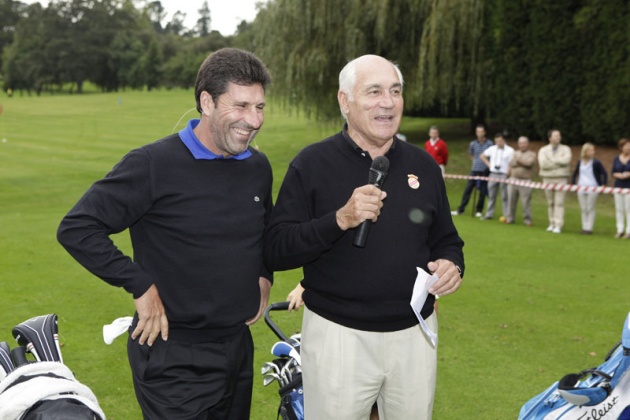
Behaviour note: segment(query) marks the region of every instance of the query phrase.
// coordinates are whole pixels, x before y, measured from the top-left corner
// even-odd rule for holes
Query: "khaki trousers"
[[[532,222],[531,202],[532,190],[530,187],[519,186],[512,184],[508,184],[508,214],[506,214],[507,221],[511,223],[515,221],[516,217],[517,200],[520,198],[523,211],[523,220],[527,222]],[[528,179],[523,179],[509,178],[515,181],[531,181]]]
[[[305,308],[302,329],[302,350],[303,378],[306,420],[328,420],[333,419],[356,420],[367,420],[374,402],[378,402],[379,420],[399,420],[404,419],[431,420],[436,380],[437,352],[419,326],[395,332],[373,332],[350,329],[325,319]],[[431,330],[437,332],[437,317],[435,312],[425,321]]]
[[[547,199],[549,224],[552,226],[562,229],[564,222],[564,206],[566,191],[545,190],[545,194]],[[543,183],[548,184],[559,184],[563,185],[567,184],[567,178],[557,178],[543,178]]]

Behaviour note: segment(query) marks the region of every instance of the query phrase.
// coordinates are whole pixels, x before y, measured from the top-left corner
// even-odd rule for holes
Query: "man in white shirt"
[[[505,139],[501,133],[497,133],[494,137],[495,144],[484,151],[480,157],[490,170],[490,179],[488,183],[488,204],[484,219],[492,219],[494,214],[497,192],[500,189],[502,204],[502,210],[504,217],[508,209],[508,202],[507,183],[503,182],[506,180],[509,167],[509,163],[514,153],[514,149],[505,143]]]

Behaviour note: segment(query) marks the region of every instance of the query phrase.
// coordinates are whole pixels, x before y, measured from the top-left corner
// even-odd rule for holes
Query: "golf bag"
[[[543,392],[526,403],[522,408],[519,415],[519,420],[630,420],[630,312],[624,324],[621,342],[614,346],[600,366],[564,376],[561,380],[553,384]]]
[[[278,411],[278,418],[285,420],[304,420],[304,408],[300,350],[300,335],[289,337],[274,323],[270,316],[270,311],[279,310],[288,310],[289,302],[277,302],[268,306],[264,313],[265,322],[281,341],[274,344],[271,350],[276,359],[263,365],[261,372],[264,376],[263,383],[266,387],[276,379],[280,385],[279,393],[280,397],[280,405]]]
[[[90,389],[77,381],[68,367],[63,364],[58,338],[57,315],[51,314],[28,319],[12,329],[12,333],[19,346],[11,350],[7,342],[0,342],[0,419],[5,420],[105,420],[105,416],[100,407],[96,398]],[[30,361],[26,355],[27,351],[36,360]]]

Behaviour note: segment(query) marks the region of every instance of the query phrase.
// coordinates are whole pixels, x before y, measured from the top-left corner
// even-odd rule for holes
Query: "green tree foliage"
[[[170,22],[166,25],[164,29],[164,33],[169,33],[177,35],[182,35],[185,31],[184,21],[187,14],[180,12],[182,11],[177,11],[173,16]]]
[[[611,142],[630,135],[630,32],[628,25],[630,18],[630,3],[626,0],[588,0],[574,17],[578,38],[580,42],[582,74],[581,75],[578,104],[582,126],[582,136],[581,141],[590,140],[598,143]]]
[[[613,143],[620,137],[630,135],[630,32],[627,27],[630,10],[629,2],[625,0],[566,0],[559,2],[550,2],[543,0],[502,0],[496,10],[496,24],[497,46],[495,60],[493,96],[495,103],[494,109],[498,118],[511,132],[543,138],[547,130],[554,127],[560,129],[566,142],[576,144],[591,141],[598,143]]]
[[[85,82],[89,80],[104,91],[113,91],[126,88],[140,89],[146,86],[150,90],[160,86],[175,87],[189,87],[193,84],[199,65],[210,52],[231,44],[231,38],[226,38],[216,31],[211,31],[202,37],[194,36],[194,30],[186,30],[183,25],[184,14],[177,12],[170,23],[162,26],[165,15],[164,9],[159,1],[150,1],[143,10],[138,10],[132,0],[56,0],[44,8],[38,3],[27,6],[10,0],[0,0],[0,23],[4,23],[0,38],[3,59],[2,70],[5,89],[34,91],[39,94],[44,90],[60,89],[70,83],[76,92],[81,93]],[[202,16],[209,26],[209,9]],[[5,20],[5,16],[12,19],[11,23]]]
[[[568,143],[581,143],[587,140],[606,142],[630,133],[630,33],[627,28],[630,4],[627,0],[361,0],[270,0],[260,9],[254,24],[243,27],[236,37],[237,44],[255,50],[269,66],[274,77],[274,91],[280,94],[287,106],[299,108],[323,118],[338,116],[336,97],[338,72],[347,61],[364,54],[378,54],[398,63],[405,77],[405,112],[415,115],[468,116],[473,124],[487,120],[504,127],[513,135],[524,134],[541,138],[552,127],[559,127]]]
[[[283,0],[271,0],[261,8],[253,25],[256,38],[253,44],[259,54],[271,68],[274,76],[274,90],[279,91],[290,106],[300,106],[307,112],[326,118],[338,114],[336,102],[337,80],[340,69],[350,60],[364,54],[379,54],[399,64],[407,83],[405,107],[409,113],[434,108],[451,115],[457,113],[482,119],[485,112],[488,82],[491,73],[486,48],[491,37],[486,35],[486,9],[480,0],[453,0],[446,2],[430,0]]]
[[[198,10],[199,16],[195,29],[197,33],[200,37],[205,37],[210,33],[211,23],[211,14],[209,9],[207,0],[203,2],[202,7]]]
[[[161,63],[161,53],[156,40],[152,40],[149,45],[148,49],[142,58],[142,69],[146,79],[146,84],[149,91],[159,86],[160,77],[161,71],[160,67]]]
[[[165,26],[166,11],[159,0],[147,0],[139,11],[132,0],[54,0],[45,9],[38,4],[26,5],[13,0],[0,0],[0,42],[4,87],[37,91],[58,89],[70,83],[79,93],[87,80],[106,91],[128,88],[190,87],[202,59],[216,49],[233,45],[255,52],[265,61],[274,76],[273,90],[286,106],[326,120],[339,117],[336,96],[339,70],[350,60],[364,54],[379,54],[397,63],[405,78],[405,112],[411,115],[468,116],[473,124],[487,120],[506,128],[511,135],[525,134],[535,138],[543,137],[548,129],[558,127],[569,144],[589,141],[610,143],[630,134],[630,32],[626,26],[630,18],[629,0],[270,0],[258,5],[258,16],[253,23],[241,22],[234,37],[225,37],[210,28],[211,19],[207,0],[203,0],[196,28],[183,28],[183,13],[176,13]]]
[[[1,53],[5,47],[9,45],[13,42],[15,27],[21,16],[21,11],[26,7],[23,3],[13,0],[0,0],[0,70],[2,67],[2,55]]]

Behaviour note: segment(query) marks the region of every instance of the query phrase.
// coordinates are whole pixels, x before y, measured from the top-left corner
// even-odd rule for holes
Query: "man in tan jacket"
[[[510,161],[508,174],[511,181],[531,181],[536,160],[536,152],[529,150],[529,139],[525,135],[518,138],[517,149]],[[531,201],[532,187],[517,185],[511,183],[507,185],[508,205],[508,209],[506,216],[506,223],[510,224],[515,222],[516,208],[517,200],[520,198],[523,210],[523,216],[524,224],[528,226],[532,225]]]
[[[539,151],[538,158],[540,169],[539,173],[542,178],[544,184],[553,184],[566,185],[570,174],[570,163],[572,155],[569,147],[561,144],[561,135],[560,131],[556,129],[552,129],[548,133],[549,144],[543,147]],[[564,211],[565,191],[546,189],[545,192],[548,204],[548,210],[549,224],[547,231],[555,233],[561,233],[564,220]]]

